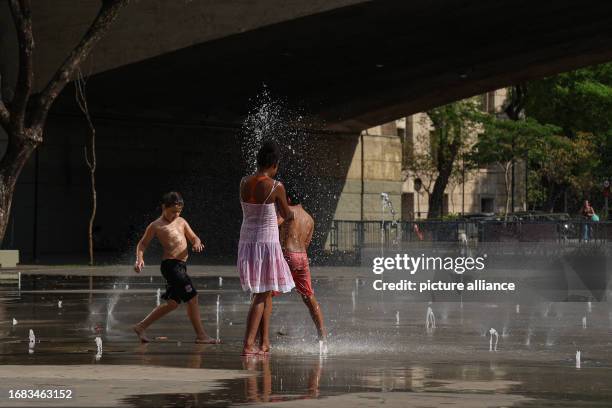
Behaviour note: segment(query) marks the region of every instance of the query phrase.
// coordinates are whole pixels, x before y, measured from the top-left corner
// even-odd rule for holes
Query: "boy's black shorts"
[[[161,264],[161,272],[167,282],[166,285],[166,291],[161,297],[166,300],[172,299],[178,303],[184,302],[186,303],[198,294],[190,278],[187,274],[186,267],[186,262],[174,259],[164,259]]]

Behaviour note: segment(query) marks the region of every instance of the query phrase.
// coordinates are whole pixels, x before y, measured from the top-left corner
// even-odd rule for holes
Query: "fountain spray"
[[[497,351],[497,347],[499,336],[497,331],[493,328],[492,327],[489,331],[490,337],[490,347],[489,351]],[[493,344],[493,336],[495,336],[495,343],[493,347]]]

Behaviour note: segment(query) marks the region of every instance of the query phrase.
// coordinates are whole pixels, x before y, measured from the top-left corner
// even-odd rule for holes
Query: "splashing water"
[[[555,343],[553,336],[552,330],[547,331],[547,335],[545,345],[548,347],[550,347],[554,345]]]
[[[317,220],[317,225],[325,225],[332,220],[333,216],[329,209],[343,186],[341,180],[331,182],[329,177],[323,177],[317,165],[322,156],[314,136],[322,125],[307,117],[301,109],[289,106],[285,100],[273,96],[266,87],[251,101],[252,107],[243,123],[240,140],[240,146],[247,175],[256,171],[256,154],[264,140],[272,140],[277,142],[281,151],[280,169],[277,177],[282,182],[296,190],[301,196],[302,204]],[[324,242],[327,232],[316,228],[313,237],[313,243]],[[332,157],[338,167],[340,164],[339,159]]]
[[[576,354],[576,360],[575,358],[576,364],[576,368],[581,368],[581,351],[577,351]]]
[[[319,340],[319,353],[320,355],[324,355],[328,353],[328,347],[326,342],[322,340]]]
[[[583,316],[582,321],[582,328],[585,329],[587,328],[587,317],[585,316]]]
[[[33,354],[36,341],[36,338],[33,330],[31,328],[29,331],[29,340],[28,349],[30,354]]]
[[[97,348],[97,352],[95,356],[96,360],[100,360],[101,356],[102,358],[103,346],[101,337],[97,336],[95,339],[96,346]]]
[[[224,278],[220,277],[218,279],[219,288],[221,288],[223,285],[223,279]]]
[[[516,314],[520,314],[520,304],[516,304],[515,310]]]
[[[489,351],[497,351],[497,348],[499,336],[497,331],[493,328],[492,327],[489,331],[490,337],[490,346]],[[493,346],[493,338],[495,335],[495,343]]]
[[[549,303],[548,303],[546,308],[543,314],[543,317],[548,318],[553,304],[551,302]]]
[[[119,298],[119,293],[115,293],[111,298],[109,301],[108,306],[106,322],[106,332],[110,332],[112,327],[116,321],[113,315],[115,307],[118,302]]]
[[[396,311],[396,325],[399,326],[400,322],[400,315],[399,311]]]
[[[435,329],[436,327],[436,322],[434,313],[431,307],[429,306],[428,305],[426,316],[426,322],[425,320],[426,329],[430,330],[431,329]]]
[[[14,317],[12,320],[12,325],[14,326],[18,324],[18,322]]]
[[[219,341],[220,339],[220,326],[219,322],[220,314],[220,296],[218,293],[216,303],[216,340]]]
[[[588,313],[591,313],[592,311],[592,302],[590,301],[588,301],[587,306]]]
[[[62,307],[62,300],[58,300],[58,304],[57,305],[60,310]]]
[[[160,306],[161,302],[161,289],[159,288],[157,288],[156,295],[156,305],[159,306]]]
[[[533,336],[533,329],[531,328],[528,329],[526,340],[525,343],[526,346],[530,346],[531,337]]]

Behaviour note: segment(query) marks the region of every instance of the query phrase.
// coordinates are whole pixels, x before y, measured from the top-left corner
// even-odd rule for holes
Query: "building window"
[[[487,197],[483,197],[482,199],[481,197],[481,212],[486,213],[494,213],[494,198]]]

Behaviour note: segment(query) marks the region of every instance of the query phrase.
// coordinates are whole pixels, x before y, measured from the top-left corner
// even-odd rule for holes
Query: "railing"
[[[403,243],[432,242],[468,242],[472,244],[482,242],[556,242],[560,244],[567,243],[604,243],[612,241],[612,222],[589,222],[582,220],[537,221],[462,220],[452,221],[432,221],[428,220],[395,222],[387,221],[346,221],[334,220],[328,233],[324,249],[328,262],[336,258],[359,263],[362,249],[366,247],[378,247],[387,248],[398,247]]]

